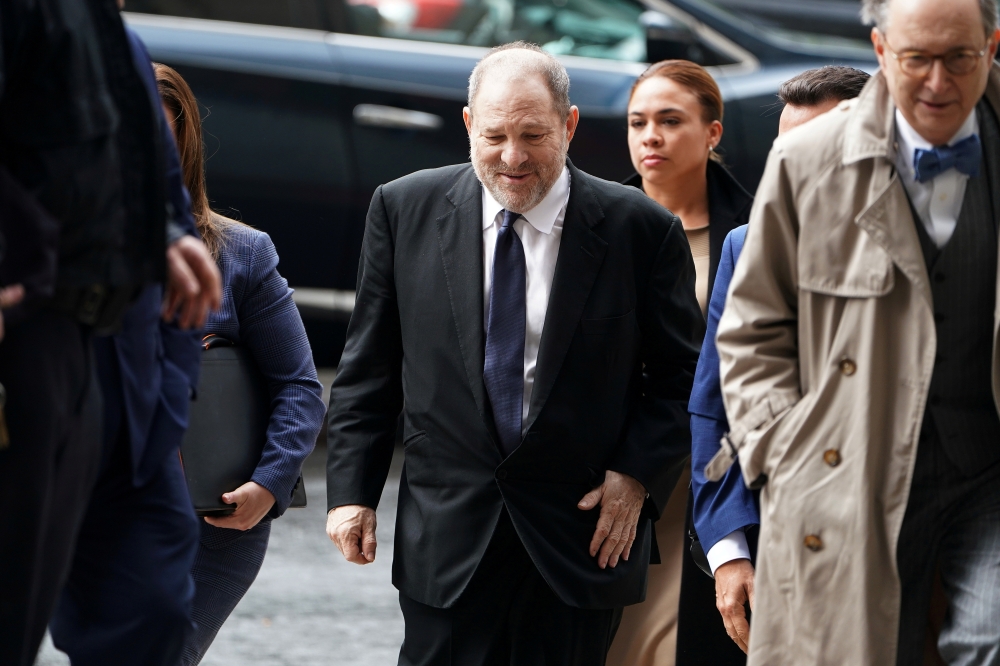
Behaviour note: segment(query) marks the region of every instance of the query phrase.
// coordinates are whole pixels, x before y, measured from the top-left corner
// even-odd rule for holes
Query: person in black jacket
[[[532,45],[518,43],[496,48],[475,66],[465,115],[473,163],[420,172],[379,187],[369,210],[359,271],[357,300],[339,370],[331,391],[328,421],[328,534],[347,559],[363,565],[375,559],[375,512],[389,468],[398,416],[402,409],[405,457],[399,497],[393,575],[406,625],[400,665],[556,664],[603,665],[624,606],[643,600],[653,540],[651,520],[670,494],[690,451],[686,407],[703,323],[694,294],[694,268],[679,220],[636,189],[600,180],[577,170],[565,157],[578,122],[578,110],[569,104],[567,72],[557,60]]]
[[[6,389],[5,426],[0,423],[0,664],[31,665],[69,567],[93,486],[102,463],[101,406],[95,379],[92,334],[118,330],[139,293],[155,324],[161,305],[153,291],[166,293],[168,319],[180,308],[179,327],[198,326],[220,295],[218,272],[200,241],[185,231],[177,205],[167,206],[166,155],[154,107],[135,66],[115,0],[0,0],[0,211],[15,217],[0,216],[7,251],[0,260],[0,308],[21,301],[5,314],[7,333],[0,345],[0,381]],[[136,376],[143,389],[160,387],[147,376]]]

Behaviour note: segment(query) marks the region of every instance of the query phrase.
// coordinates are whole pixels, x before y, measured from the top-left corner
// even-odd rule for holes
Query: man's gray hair
[[[555,109],[564,120],[568,117],[571,105],[569,95],[570,80],[565,67],[553,56],[535,44],[522,41],[518,41],[493,48],[479,61],[473,70],[469,80],[468,95],[468,106],[471,112],[476,96],[485,77],[523,78],[527,75],[536,74],[542,77],[550,91]]]
[[[890,0],[862,0],[861,16],[864,24],[876,26],[883,33],[888,26],[888,12]],[[998,24],[997,11],[997,0],[978,0],[984,31],[987,37],[991,36]]]

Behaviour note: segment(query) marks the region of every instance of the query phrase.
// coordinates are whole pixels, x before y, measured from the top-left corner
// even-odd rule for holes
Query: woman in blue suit
[[[230,516],[204,518],[197,557],[192,572],[196,587],[192,615],[196,629],[185,645],[182,663],[187,666],[199,663],[226,619],[249,588],[261,568],[268,543],[272,519],[281,515],[288,507],[304,461],[314,447],[326,411],[306,332],[285,279],[277,272],[278,256],[268,235],[210,211],[205,189],[200,114],[192,91],[176,71],[159,63],[155,68],[158,88],[174,132],[198,229],[217,262],[222,275],[223,297],[221,308],[209,317],[205,333],[221,336],[249,349],[271,388],[272,408],[264,451],[250,481],[222,497],[224,502],[237,506]]]

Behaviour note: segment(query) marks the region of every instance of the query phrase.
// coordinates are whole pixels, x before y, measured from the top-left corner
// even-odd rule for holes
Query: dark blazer
[[[561,601],[580,608],[616,608],[644,599],[651,540],[650,518],[666,501],[691,450],[686,410],[703,322],[694,295],[694,266],[679,221],[638,191],[589,176],[569,164],[571,189],[540,349],[524,441],[506,460],[501,457],[484,384],[482,189],[470,163],[419,172],[378,188],[369,210],[358,277],[357,300],[338,374],[332,386],[328,431],[328,506],[377,505],[389,469],[398,415],[402,409],[405,455],[396,525],[393,583],[408,597],[434,607],[449,607],[457,600],[476,569],[504,506],[535,565]],[[602,571],[587,551],[600,510],[584,512],[575,506],[585,493],[601,483],[608,468],[636,477],[652,493],[629,560]]]
[[[710,159],[707,168],[707,179],[709,207],[709,238],[710,248],[708,294],[712,293],[722,254],[722,249],[725,238],[733,229],[748,222],[753,198],[724,166]],[[642,189],[642,178],[637,172],[623,182],[625,184]]]
[[[190,399],[197,386],[200,367],[200,331],[181,331],[173,324],[164,323],[159,316],[164,291],[159,283],[145,287],[124,316],[121,330],[113,336],[95,339],[96,368],[105,399],[105,438],[111,441],[123,427],[129,442],[134,483],[141,486],[157,473],[166,456],[176,451],[186,430]],[[169,233],[175,241],[178,234],[196,235],[194,220],[190,211],[190,199],[183,185],[180,163],[172,133],[163,113],[148,52],[134,31],[126,28],[126,35],[134,64],[147,94],[148,109],[154,119],[155,137],[147,137],[163,147],[161,166],[166,198],[173,216],[168,216]]]
[[[304,326],[286,281],[277,271],[278,255],[268,234],[239,224],[225,226],[225,241],[219,252],[218,263],[222,275],[223,297],[220,309],[210,315],[205,332],[218,335],[248,348],[268,382],[271,394],[271,414],[264,451],[251,479],[271,492],[277,501],[270,515],[279,516],[288,508],[303,462],[313,449],[325,415],[325,405]]]

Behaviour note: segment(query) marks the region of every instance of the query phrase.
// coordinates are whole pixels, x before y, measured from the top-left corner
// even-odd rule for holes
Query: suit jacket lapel
[[[604,219],[603,212],[587,182],[588,176],[566,161],[571,174],[570,193],[550,296],[540,344],[526,428],[530,428],[547,400],[557,378],[607,250],[607,243],[591,229]]]
[[[461,176],[446,196],[455,209],[436,219],[439,245],[461,354],[465,365],[471,389],[482,418],[494,440],[498,439],[487,405],[486,392],[483,376],[484,362],[484,335],[482,237],[482,195],[481,186],[470,164],[466,173]]]

